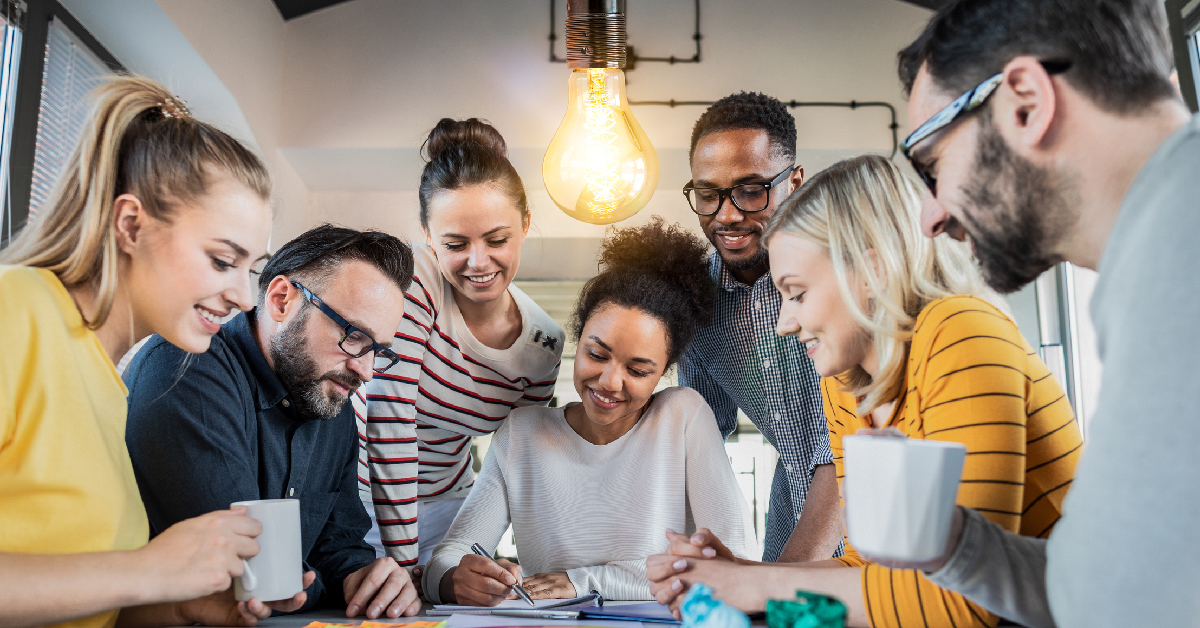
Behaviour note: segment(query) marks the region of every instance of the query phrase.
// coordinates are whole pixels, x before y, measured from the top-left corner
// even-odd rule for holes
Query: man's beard
[[[294,410],[304,419],[329,419],[335,417],[341,410],[349,398],[335,392],[327,394],[322,390],[322,382],[326,380],[334,381],[354,391],[363,383],[357,377],[343,371],[334,370],[318,375],[318,367],[308,348],[308,339],[303,330],[311,309],[307,305],[291,323],[278,330],[271,339],[269,349],[275,373],[293,401]]]
[[[757,230],[748,232],[756,235],[760,238],[756,244],[756,252],[748,257],[735,259],[729,259],[722,255],[721,259],[726,268],[735,272],[739,272],[751,270],[767,262],[768,253],[762,245],[761,238],[761,230]],[[718,244],[717,239],[723,231],[715,231],[708,238],[718,252],[718,256],[722,250]]]
[[[769,254],[760,245],[756,253],[749,257],[743,259],[733,260],[723,259],[725,266],[732,271],[738,272],[751,270],[765,263]]]
[[[987,115],[980,120],[979,142],[972,176],[963,188],[967,201],[962,213],[965,228],[987,284],[1000,293],[1012,293],[1029,283],[1063,259],[1054,249],[1060,238],[1073,224],[1064,186],[1048,169],[1039,167],[1018,155],[1005,142]]]

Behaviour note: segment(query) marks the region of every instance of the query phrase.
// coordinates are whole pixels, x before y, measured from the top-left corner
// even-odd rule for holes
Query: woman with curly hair
[[[503,426],[496,431],[476,485],[425,570],[424,590],[434,601],[494,606],[510,595],[510,585],[521,582],[533,598],[565,598],[597,591],[610,600],[652,600],[645,572],[645,557],[667,550],[666,529],[692,532],[697,526],[713,528],[737,556],[748,557],[756,546],[752,523],[726,455],[711,409],[697,392],[680,386],[654,393],[657,382],[712,313],[715,288],[705,265],[705,243],[676,225],[667,227],[659,217],[646,226],[609,231],[601,250],[602,272],[585,284],[573,314],[572,335],[578,344],[573,383],[583,401],[562,408],[528,407],[514,409]],[[471,552],[473,541],[493,552],[511,521],[521,565],[499,564]]]

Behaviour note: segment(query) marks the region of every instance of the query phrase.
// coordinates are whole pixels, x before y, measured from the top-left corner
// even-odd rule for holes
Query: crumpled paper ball
[[[825,595],[803,591],[796,591],[795,598],[791,600],[768,600],[765,606],[768,628],[843,628],[846,616],[846,608],[843,603],[836,599]]]
[[[680,613],[682,620],[682,628],[750,628],[750,622],[748,617],[733,607],[712,597],[713,591],[706,585],[697,583],[691,586],[680,607]]]

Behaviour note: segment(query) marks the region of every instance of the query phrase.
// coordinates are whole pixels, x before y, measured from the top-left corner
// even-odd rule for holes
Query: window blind
[[[56,180],[79,138],[86,120],[90,103],[87,97],[90,91],[112,74],[109,68],[59,20],[51,20],[48,29],[30,200],[30,217],[34,216],[49,198]]]
[[[9,179],[11,152],[11,139],[16,98],[15,91],[24,13],[22,6],[10,0],[3,0],[0,4],[0,64],[0,209],[3,215],[0,219],[0,248],[12,239],[13,231]]]

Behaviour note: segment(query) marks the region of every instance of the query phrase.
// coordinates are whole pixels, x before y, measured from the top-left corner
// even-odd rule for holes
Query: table
[[[426,612],[432,608],[431,604],[425,603],[417,617],[408,617],[394,618],[382,617],[372,620],[362,617],[351,619],[346,618],[343,611],[335,610],[319,610],[301,614],[273,617],[258,623],[261,628],[302,628],[314,621],[331,622],[352,622],[357,623],[363,621],[404,623],[413,621],[424,616]],[[607,623],[594,620],[583,620],[577,623],[565,621],[546,621],[547,624],[566,626],[579,625],[595,626]],[[644,602],[617,601],[605,601],[605,606],[619,606],[629,604],[636,604]],[[625,625],[635,628],[638,624],[634,622],[624,622]],[[440,621],[446,619],[445,615],[428,619]],[[663,626],[667,628],[671,625],[665,624],[647,624],[651,626]]]
[[[356,622],[367,621],[400,623],[413,621],[417,618],[398,618],[394,619],[383,617],[373,620],[362,617],[347,619],[342,611],[334,610],[320,610],[302,614],[276,617],[270,618],[259,623],[260,628],[302,628],[314,621],[331,622]],[[583,620],[577,624],[573,622],[546,622],[550,624],[564,626],[581,625],[595,626],[602,623],[594,620]],[[626,601],[605,601],[605,606],[619,606],[629,604],[639,604],[644,602]],[[431,604],[425,603],[417,617],[425,616],[425,612],[432,608]],[[670,628],[671,624],[641,624],[647,628],[659,626]],[[765,622],[761,620],[752,622],[752,626],[765,626]],[[637,625],[633,622],[624,622],[631,627]],[[438,620],[445,619],[445,616],[435,618]]]

